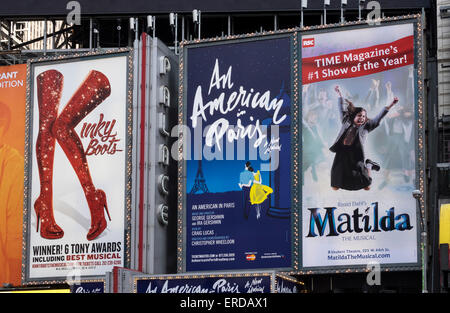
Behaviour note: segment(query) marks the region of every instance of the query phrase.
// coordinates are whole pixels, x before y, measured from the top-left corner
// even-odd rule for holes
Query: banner
[[[188,132],[184,144],[186,153],[185,206],[185,261],[186,271],[276,268],[288,268],[292,267],[291,198],[292,179],[291,172],[291,35],[238,42],[223,42],[219,44],[199,46],[187,46],[184,55],[186,64],[184,88],[186,108],[185,119]]]
[[[414,52],[413,48],[414,36],[409,36],[389,43],[363,48],[334,53],[307,58],[302,58],[302,80],[304,84],[312,83],[321,81],[357,77],[378,73],[412,64],[414,63]],[[310,48],[315,46],[315,39],[305,37],[302,41],[302,48]]]
[[[70,285],[70,289],[71,293],[90,293],[88,294],[95,293],[105,293],[105,281],[80,281],[82,282],[78,282],[71,284]]]
[[[23,198],[24,157],[25,123],[26,83],[26,65],[0,66],[0,286],[4,284],[20,285],[22,255]]]
[[[32,147],[29,160],[31,169],[29,177],[29,208],[27,220],[27,266],[26,276],[28,280],[57,279],[72,279],[85,276],[99,276],[117,266],[123,266],[126,248],[125,235],[126,228],[127,170],[127,134],[128,76],[128,53],[122,53],[48,62],[32,62],[30,102],[32,117],[30,143]]]
[[[383,265],[418,265],[417,235],[420,227],[417,222],[416,201],[411,194],[418,184],[416,173],[417,110],[414,34],[414,23],[409,23],[303,35],[300,42],[302,55],[302,183],[302,267],[307,268],[319,268],[363,266],[373,262]]]
[[[134,288],[136,293],[187,293],[191,294],[200,293],[225,293],[229,294],[234,293],[269,293],[273,292],[273,275],[262,273],[248,273],[243,275],[237,274],[207,275],[196,275],[195,277],[185,276],[168,276],[139,277],[135,277]]]

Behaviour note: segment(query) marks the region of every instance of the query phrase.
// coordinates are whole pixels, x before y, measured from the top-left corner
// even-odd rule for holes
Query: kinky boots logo
[[[105,121],[103,112],[99,117],[99,121],[96,123],[84,123],[81,130],[81,138],[90,138],[90,142],[86,149],[86,155],[99,155],[109,154],[111,155],[124,150],[118,149],[117,145],[120,140],[116,138],[118,133],[113,131],[116,124],[116,120],[114,119],[110,121]]]
[[[348,233],[367,233],[372,232],[403,231],[412,229],[410,218],[408,214],[395,215],[395,208],[393,207],[386,211],[386,215],[379,215],[378,201],[372,204],[372,211],[370,206],[361,213],[358,207],[354,210],[352,215],[345,213],[339,214],[336,221],[336,207],[328,207],[323,209],[317,208],[308,208],[310,215],[309,232],[306,237],[328,236],[337,236]]]

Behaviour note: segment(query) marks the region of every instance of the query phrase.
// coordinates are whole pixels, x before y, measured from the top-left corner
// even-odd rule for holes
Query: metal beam
[[[19,45],[12,46],[10,50],[12,50],[20,48],[28,45],[39,41],[44,40],[47,38],[52,37],[56,35],[65,33],[68,31],[73,29],[74,27],[75,26],[71,26],[53,33],[49,34],[46,37],[45,35],[34,39],[23,43],[17,44]]]
[[[12,40],[18,44],[21,42],[20,39],[15,36],[11,34],[11,30],[9,25],[9,27],[4,26],[4,24],[2,23],[0,23],[0,38],[3,38],[3,33],[6,37],[8,41],[7,44],[7,45],[9,44],[10,46],[10,41]],[[8,23],[7,21],[6,23]],[[4,27],[4,31],[3,29]]]

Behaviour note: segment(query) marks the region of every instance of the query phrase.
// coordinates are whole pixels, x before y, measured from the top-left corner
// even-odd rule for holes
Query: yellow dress
[[[274,191],[271,187],[254,182],[253,183],[251,187],[249,196],[251,204],[259,204],[263,202],[268,198],[266,197]],[[260,172],[258,171],[255,176],[255,181],[260,181]]]

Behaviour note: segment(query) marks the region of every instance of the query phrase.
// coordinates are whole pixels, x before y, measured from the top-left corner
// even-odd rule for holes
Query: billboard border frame
[[[293,151],[299,151],[299,145],[298,141],[301,131],[298,126],[300,104],[298,94],[299,85],[298,74],[299,67],[298,48],[298,33],[295,28],[291,28],[284,30],[252,33],[240,35],[236,35],[189,41],[180,42],[179,67],[178,114],[178,127],[187,127],[186,120],[187,107],[186,96],[183,85],[187,79],[187,59],[186,57],[188,48],[194,48],[205,47],[223,44],[228,44],[267,40],[281,38],[289,38],[290,42],[290,50],[291,106],[290,110],[291,122],[290,128],[291,130],[291,184],[291,212],[290,217],[291,263],[291,267],[274,268],[230,269],[205,270],[205,272],[244,272],[260,270],[265,270],[286,271],[299,269],[299,246],[298,242],[299,234],[299,215],[300,209],[298,181],[299,183],[299,155],[293,155]],[[177,203],[177,273],[187,273],[204,272],[202,271],[186,271],[186,196],[186,161],[183,157],[184,153],[183,148],[183,132],[178,129],[178,178],[177,194],[178,198]]]
[[[417,225],[416,234],[417,262],[413,263],[402,263],[382,264],[378,263],[382,272],[403,271],[419,271],[422,269],[421,232],[421,223],[420,216],[426,217],[425,203],[427,198],[425,180],[425,172],[426,157],[424,149],[425,145],[425,125],[426,121],[424,111],[425,94],[424,87],[424,45],[423,41],[424,33],[424,17],[420,14],[407,15],[382,18],[375,20],[376,25],[371,25],[366,21],[357,21],[316,26],[312,27],[304,27],[298,30],[301,37],[323,33],[331,33],[330,29],[337,28],[336,32],[354,29],[365,29],[381,27],[389,25],[412,24],[413,28],[414,46],[414,71],[415,79],[414,86],[415,88],[414,93],[415,101],[414,105],[415,113],[415,133],[416,137],[415,142],[415,155],[416,159],[415,172],[419,182],[415,184],[422,194],[418,207],[416,203],[416,221]],[[300,270],[296,272],[285,272],[286,274],[293,275],[328,274],[371,272],[368,266],[374,262],[369,262],[365,265],[313,266],[315,267],[303,267],[303,253],[299,255]],[[300,243],[300,251],[303,251],[303,236]],[[303,227],[300,221],[299,227],[302,234]],[[303,207],[300,205],[301,214],[303,214]],[[300,68],[302,59],[300,50]],[[303,196],[303,192],[301,190],[301,200]],[[300,83],[303,78],[299,77]]]
[[[134,65],[133,65],[135,49],[127,47],[128,48],[108,48],[95,50],[88,52],[76,53],[65,55],[39,57],[27,60],[27,73],[25,127],[24,171],[24,190],[23,213],[22,248],[21,280],[23,285],[53,284],[58,283],[67,282],[67,276],[57,276],[41,278],[30,278],[28,273],[30,264],[27,251],[29,247],[29,220],[31,216],[32,209],[30,201],[31,180],[30,178],[32,163],[33,152],[32,133],[32,120],[33,110],[32,105],[33,79],[32,75],[35,64],[57,64],[66,61],[73,62],[103,58],[122,56],[126,56],[126,102],[125,113],[126,117],[125,134],[125,141],[126,151],[125,155],[124,192],[124,205],[125,209],[124,216],[124,250],[122,259],[125,267],[131,265],[131,231],[132,173],[132,148],[133,140],[132,136],[133,132],[133,95]],[[104,275],[80,275],[79,280],[100,280],[104,278]]]
[[[255,270],[251,270],[249,271],[235,271],[231,272],[227,271],[220,271],[196,272],[192,272],[169,274],[145,274],[137,275],[133,277],[133,285],[132,287],[133,293],[137,293],[137,280],[160,280],[167,279],[165,280],[180,279],[192,279],[215,278],[227,278],[254,277],[258,277],[262,276],[270,278],[270,282],[271,288],[270,293],[276,293],[276,280],[277,272],[273,270],[263,270],[259,271]]]
[[[73,286],[77,284],[90,283],[103,283],[103,293],[107,293],[106,290],[106,280],[104,276],[101,278],[99,277],[95,279],[85,279],[75,280],[67,282],[71,291],[71,293],[78,293],[73,290]]]

